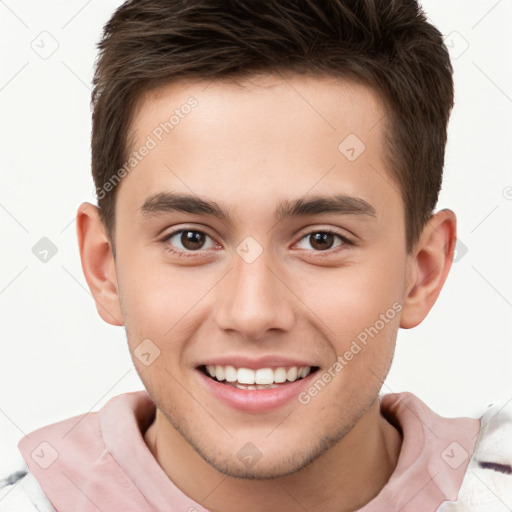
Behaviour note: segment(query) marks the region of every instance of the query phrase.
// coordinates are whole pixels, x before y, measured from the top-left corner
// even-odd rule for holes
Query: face
[[[133,151],[151,147],[118,187],[116,205],[116,277],[123,319],[135,365],[162,418],[211,465],[230,476],[263,478],[287,475],[312,462],[355,427],[376,399],[392,360],[408,272],[403,202],[388,169],[384,151],[385,109],[376,94],[365,86],[323,78],[258,76],[235,83],[173,83],[145,96],[133,121]]]

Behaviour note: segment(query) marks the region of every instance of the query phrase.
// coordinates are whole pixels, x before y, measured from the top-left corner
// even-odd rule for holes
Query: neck
[[[328,451],[299,471],[287,476],[273,479],[253,480],[232,478],[221,473],[204,461],[158,410],[154,421],[144,435],[145,442],[168,477],[188,496],[212,512],[237,512],[242,509],[254,512],[265,512],[270,509],[282,512],[295,512],[302,509],[311,512],[349,512],[364,506],[376,496],[388,481],[396,466],[401,446],[401,434],[380,415],[379,401],[377,399],[351,430]]]

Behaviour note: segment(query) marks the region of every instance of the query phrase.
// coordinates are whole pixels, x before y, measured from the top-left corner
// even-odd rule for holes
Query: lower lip
[[[257,413],[265,412],[279,407],[296,398],[301,391],[308,385],[311,378],[316,372],[311,373],[307,376],[299,380],[282,385],[276,388],[253,390],[245,390],[221,383],[205,375],[201,370],[197,370],[201,380],[210,392],[219,399],[230,406],[241,411]]]

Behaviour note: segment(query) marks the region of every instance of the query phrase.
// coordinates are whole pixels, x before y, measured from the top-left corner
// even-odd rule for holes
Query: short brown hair
[[[131,0],[121,5],[104,27],[94,74],[92,98],[92,169],[101,217],[113,245],[116,186],[105,187],[127,160],[130,125],[137,102],[149,89],[181,79],[230,79],[261,73],[288,71],[353,79],[373,87],[383,99],[387,112],[386,126],[387,156],[392,176],[399,185],[405,206],[407,249],[411,250],[435,208],[441,186],[448,122],[453,103],[453,68],[441,34],[429,21],[416,0]]]

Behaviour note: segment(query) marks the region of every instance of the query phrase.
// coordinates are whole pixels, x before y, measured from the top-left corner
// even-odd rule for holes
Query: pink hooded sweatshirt
[[[0,510],[78,512],[118,511],[127,512],[208,512],[205,508],[183,493],[166,475],[146,445],[143,436],[154,417],[155,405],[145,390],[123,394],[112,399],[98,412],[83,414],[39,429],[22,438],[18,445],[30,472],[16,483],[6,487],[0,494]],[[494,507],[486,493],[488,508],[479,508],[483,498],[475,492],[473,483],[462,493],[470,468],[482,469],[481,461],[476,459],[475,448],[481,441],[481,420],[469,418],[444,418],[436,414],[411,393],[387,394],[381,398],[381,414],[402,432],[403,441],[397,465],[387,484],[375,498],[359,512],[436,512],[473,512],[472,506],[476,504],[478,512],[500,510]],[[512,492],[512,476],[506,474],[506,465],[490,461],[484,469],[491,473],[509,477],[506,490]],[[512,427],[512,413],[504,423],[506,428]],[[18,504],[18,508],[3,508],[10,503]],[[24,509],[20,504],[23,499],[27,504]],[[12,492],[5,494],[9,486]]]

